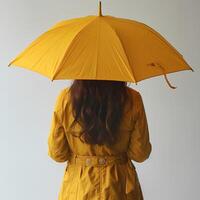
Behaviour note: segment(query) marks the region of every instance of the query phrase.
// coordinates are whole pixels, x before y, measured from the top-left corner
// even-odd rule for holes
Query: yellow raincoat
[[[57,98],[52,118],[52,122],[48,140],[48,155],[54,160],[58,162],[63,162],[68,161],[64,173],[58,199],[61,200],[138,200],[144,200],[135,166],[131,161],[142,162],[148,158],[151,152],[152,148],[149,137],[148,125],[142,98],[139,92],[128,87],[127,88],[134,99],[134,104],[133,109],[126,109],[121,124],[121,129],[117,143],[109,148],[103,145],[92,145],[84,143],[77,137],[74,137],[71,133],[78,133],[80,126],[76,125],[72,130],[68,128],[73,120],[72,112],[68,94],[69,88],[66,88],[61,91]]]

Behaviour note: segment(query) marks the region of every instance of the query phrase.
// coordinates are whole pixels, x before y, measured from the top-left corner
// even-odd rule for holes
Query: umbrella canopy
[[[60,21],[54,25],[35,40],[13,60],[7,66],[19,66],[34,71],[43,75],[52,80],[67,79],[81,79],[112,80],[125,81],[137,83],[142,80],[156,76],[163,75],[171,88],[175,88],[168,81],[166,74],[184,70],[193,70],[187,63],[179,52],[160,34],[152,28],[145,24],[134,20],[122,18],[106,15],[102,15],[101,6],[101,2],[99,3],[99,15],[92,15]]]

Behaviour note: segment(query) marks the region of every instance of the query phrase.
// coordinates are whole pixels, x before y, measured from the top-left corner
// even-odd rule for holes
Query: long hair
[[[97,144],[101,145],[103,144],[107,145],[111,145],[116,142],[117,134],[119,133],[120,123],[123,116],[125,106],[129,101],[132,106],[132,102],[127,89],[127,82],[106,80],[74,80],[74,81],[69,89],[70,95],[70,99],[72,107],[72,112],[74,119],[70,127],[73,127],[78,122],[82,129],[78,136],[82,141],[91,144]]]

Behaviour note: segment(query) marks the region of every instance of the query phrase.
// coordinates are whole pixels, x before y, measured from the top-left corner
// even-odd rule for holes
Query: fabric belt
[[[117,164],[116,163],[122,164],[128,162],[128,160],[127,153],[124,153],[116,155],[77,155],[73,153],[70,157],[68,161],[69,164],[76,164],[86,166],[103,166],[108,165],[113,163]]]

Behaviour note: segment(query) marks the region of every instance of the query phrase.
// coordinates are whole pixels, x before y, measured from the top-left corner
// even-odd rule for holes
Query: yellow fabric
[[[163,68],[166,74],[183,70],[193,70],[186,62],[181,54],[165,39],[157,32],[143,23],[128,19],[119,18],[107,15],[99,16],[90,15],[83,17],[75,18],[58,22],[36,39],[11,62],[10,61],[9,66],[20,66],[39,73],[47,77],[52,80],[65,79],[85,79],[114,80],[127,81],[136,83],[142,80],[152,77],[164,74],[162,68]]]
[[[120,128],[120,133],[116,144],[109,148],[105,145],[92,145],[84,143],[77,137],[72,136],[72,133],[77,135],[80,130],[80,126],[78,124],[72,129],[68,128],[74,119],[71,112],[71,105],[69,99],[69,88],[63,88],[57,98],[53,113],[51,126],[48,138],[48,155],[57,162],[63,162],[67,161],[66,169],[63,176],[61,188],[59,192],[59,200],[83,200],[85,199],[96,200],[100,199],[105,200],[111,199],[118,200],[132,199],[130,200],[143,200],[143,196],[139,181],[135,167],[131,161],[132,160],[136,162],[144,162],[149,156],[152,150],[152,148],[149,137],[148,125],[142,98],[139,92],[131,88],[127,87],[127,90],[131,93],[134,100],[134,107],[131,109],[125,108],[123,117]],[[95,155],[98,156],[116,156],[125,152],[128,157],[128,162],[124,164],[109,164],[103,167],[83,166],[76,164],[70,164],[69,161],[72,154],[82,156],[90,157]]]

